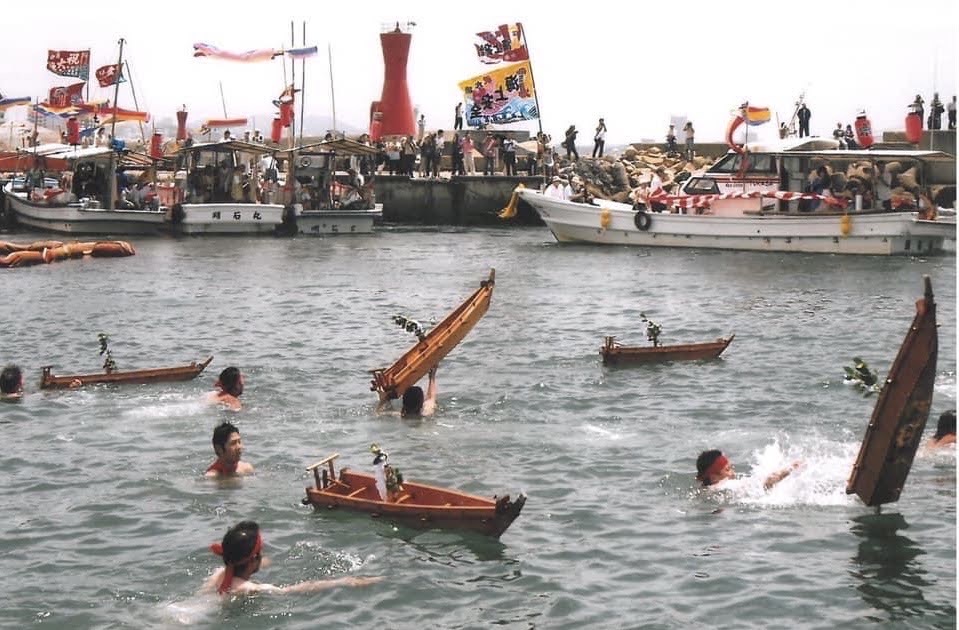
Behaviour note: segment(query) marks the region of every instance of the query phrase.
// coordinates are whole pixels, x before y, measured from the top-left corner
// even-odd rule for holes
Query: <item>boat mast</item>
[[[135,108],[138,111],[140,111],[135,91],[134,84],[132,80],[132,74],[129,69],[129,65],[128,61],[124,63],[130,85]],[[141,141],[146,143],[144,131],[144,126],[142,120],[138,120],[139,129],[141,134]],[[120,70],[120,74],[117,78],[117,83],[124,74]]]
[[[538,92],[533,72],[530,49],[524,27],[522,27],[521,23],[517,23],[522,32],[522,41],[526,48],[527,52],[528,64],[530,71],[530,80],[533,87],[534,101],[536,105],[538,128],[540,135],[543,131],[542,120],[540,106],[538,99]]]
[[[113,115],[111,119],[110,148],[109,173],[109,188],[107,192],[107,208],[113,210],[116,196],[116,172],[117,164],[115,164],[115,129],[118,110],[117,102],[120,83],[118,76],[115,85],[113,104]],[[122,57],[125,40],[122,38],[119,39],[119,51],[117,65],[118,72],[123,66],[123,62]]]
[[[289,145],[291,152],[295,144],[296,128],[296,123],[295,116],[293,116],[291,122],[291,129],[289,139],[290,143]],[[295,65],[295,60],[291,60],[291,82],[290,86],[294,89],[291,90],[291,97],[295,99],[295,84],[296,80]],[[290,27],[291,41],[291,48],[295,48],[295,42],[294,23],[291,19]]]
[[[334,138],[336,137],[337,131],[334,83],[333,77],[332,54],[331,45],[328,41],[328,52],[329,66],[330,82],[331,98],[332,110],[333,132]]]
[[[299,145],[303,144],[305,101],[305,56],[301,61],[301,90],[300,125]],[[302,44],[305,49],[306,46],[306,25],[304,20],[302,24]]]

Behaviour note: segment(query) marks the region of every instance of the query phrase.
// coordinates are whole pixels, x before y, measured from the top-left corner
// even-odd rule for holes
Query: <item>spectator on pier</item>
[[[441,164],[446,142],[446,138],[444,136],[444,131],[441,129],[436,132],[434,139],[434,147],[433,156],[431,164],[431,169],[432,177],[437,178],[441,169]]]
[[[671,157],[676,155],[678,152],[677,145],[677,141],[674,124],[670,124],[667,131],[666,138],[666,154]]]
[[[464,156],[462,141],[458,133],[454,133],[451,143],[452,173],[454,175],[465,175]]]
[[[545,178],[549,178],[553,176],[555,171],[555,154],[553,148],[549,146],[544,147],[543,162],[543,174]]]
[[[474,143],[470,131],[465,132],[461,144],[466,172],[468,175],[475,175],[476,172],[474,158]]]
[[[484,175],[492,176],[494,173],[494,168],[497,144],[497,140],[493,135],[491,131],[487,131],[486,136],[482,144],[482,152],[484,159]]]
[[[851,124],[847,124],[845,129],[843,133],[843,141],[845,144],[847,149],[854,150],[859,148],[857,143],[855,139],[855,134]]]
[[[695,136],[695,131],[691,121],[687,121],[683,128],[683,130],[685,137],[685,147],[686,145],[685,158],[687,161],[691,161],[695,154],[694,150]]]
[[[401,150],[401,174],[406,176],[412,178],[414,173],[413,171],[415,159],[418,148],[417,144],[412,136],[408,136]]]
[[[930,104],[930,116],[928,122],[928,128],[932,130],[941,130],[941,116],[945,109],[945,108],[940,100],[938,92],[935,92],[932,102]]]
[[[210,477],[227,477],[248,475],[254,472],[253,466],[246,462],[242,461],[243,445],[239,430],[236,426],[228,422],[223,422],[214,429],[212,440],[213,449],[218,459],[206,469],[205,476]]]
[[[454,130],[462,130],[463,126],[463,119],[462,112],[463,102],[457,102],[454,112]]]
[[[920,121],[920,127],[925,124],[924,117],[924,101],[920,94],[916,94],[914,101],[909,106],[911,111],[917,113],[919,117]]]
[[[266,565],[263,553],[263,541],[258,524],[252,521],[242,521],[227,531],[220,543],[215,543],[209,547],[213,553],[222,557],[224,566],[216,570],[202,585],[200,593],[216,593],[223,595],[239,593],[248,594],[268,593],[275,594],[300,593],[312,593],[338,586],[365,586],[381,581],[381,577],[356,577],[350,576],[332,579],[305,581],[286,586],[280,586],[252,581],[251,577]]]
[[[939,418],[936,431],[932,438],[928,441],[927,446],[932,448],[944,446],[950,444],[955,444],[956,440],[956,417],[955,410],[950,410],[941,414]]]
[[[418,176],[423,177],[429,175],[433,155],[435,151],[434,134],[428,134],[420,138],[419,150],[420,162],[419,160]]]
[[[599,118],[598,124],[594,136],[594,146],[592,154],[592,158],[603,157],[603,153],[605,145],[605,140],[607,129],[603,118]]]
[[[841,149],[846,148],[844,137],[844,131],[842,127],[841,122],[837,122],[836,127],[833,131],[833,138],[839,142],[839,148]]]
[[[242,407],[239,397],[243,394],[245,379],[239,369],[231,366],[224,369],[220,374],[218,379],[215,383],[216,390],[210,393],[207,398],[209,402],[217,404],[234,411],[239,411]]]
[[[797,118],[799,122],[799,137],[802,138],[810,135],[809,127],[809,123],[811,116],[811,112],[805,103],[806,102],[801,102],[797,111]]]
[[[956,130],[957,125],[956,112],[956,96],[954,95],[951,100],[946,106],[948,126],[946,127],[950,130]]]
[[[417,122],[417,142],[422,142],[425,134],[425,115],[421,115]]]
[[[575,160],[579,161],[579,155],[576,146],[576,141],[578,133],[574,125],[570,125],[565,134],[565,138],[562,145],[566,150],[566,156],[567,160],[571,160],[571,156],[575,156]]]
[[[501,142],[501,146],[503,154],[505,173],[506,176],[516,176],[516,145],[514,140],[509,137],[504,137]]]
[[[700,453],[696,462],[697,473],[696,478],[703,486],[712,489],[722,489],[728,481],[737,479],[733,464],[721,450],[708,450]],[[773,473],[764,479],[763,486],[765,490],[769,490],[788,476],[801,465],[801,461],[795,461],[787,467]]]
[[[5,367],[0,374],[0,400],[12,401],[21,399],[23,395],[23,377],[21,368],[12,364]]]

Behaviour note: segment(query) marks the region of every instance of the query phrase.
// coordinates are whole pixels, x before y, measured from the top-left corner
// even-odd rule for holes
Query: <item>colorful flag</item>
[[[767,107],[757,107],[751,106],[747,103],[742,103],[737,114],[742,117],[745,123],[751,126],[755,126],[763,124],[771,120],[771,110]]]
[[[121,70],[118,71],[118,64],[110,64],[99,68],[96,70],[95,75],[99,83],[99,87],[107,87],[117,83],[121,83],[125,81]]]
[[[479,128],[488,124],[507,124],[520,121],[537,119],[539,116],[535,101],[535,88],[532,81],[529,62],[525,61],[520,63],[512,64],[466,80],[458,83],[464,98],[467,125]]]
[[[81,82],[70,85],[51,88],[47,104],[53,108],[66,108],[84,104],[82,93],[85,83]]]
[[[497,64],[502,62],[511,63],[522,61],[529,59],[522,24],[518,22],[512,25],[506,24],[500,25],[497,30],[477,33],[481,43],[474,44],[480,61],[487,64]]]
[[[76,51],[66,51],[48,50],[47,69],[52,72],[58,75],[79,78],[85,81],[89,79],[90,50]]]
[[[300,60],[315,56],[318,54],[318,46],[313,46],[311,47],[306,47],[286,50],[285,53],[294,60]]]
[[[29,105],[32,101],[32,97],[8,97],[6,98],[0,98],[0,111],[4,111],[12,107],[20,105]]]
[[[194,50],[193,57],[207,57],[232,61],[247,63],[266,61],[270,60],[276,56],[284,54],[283,52],[273,49],[264,49],[252,50],[240,53],[226,51],[204,43],[195,43],[193,46]]]

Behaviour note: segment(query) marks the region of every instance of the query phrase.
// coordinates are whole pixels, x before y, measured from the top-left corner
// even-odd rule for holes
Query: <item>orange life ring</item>
[[[4,257],[0,257],[0,267],[14,267],[29,266],[38,264],[42,264],[44,260],[42,252],[34,251],[16,251]]]

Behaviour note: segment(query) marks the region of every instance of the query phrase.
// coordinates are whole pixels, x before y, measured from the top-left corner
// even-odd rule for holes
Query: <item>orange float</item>
[[[93,257],[123,257],[135,255],[135,251],[130,243],[123,241],[101,241],[94,244],[90,255]]]
[[[42,264],[44,261],[43,253],[38,251],[17,251],[0,258],[0,267],[6,267],[10,268]]]

